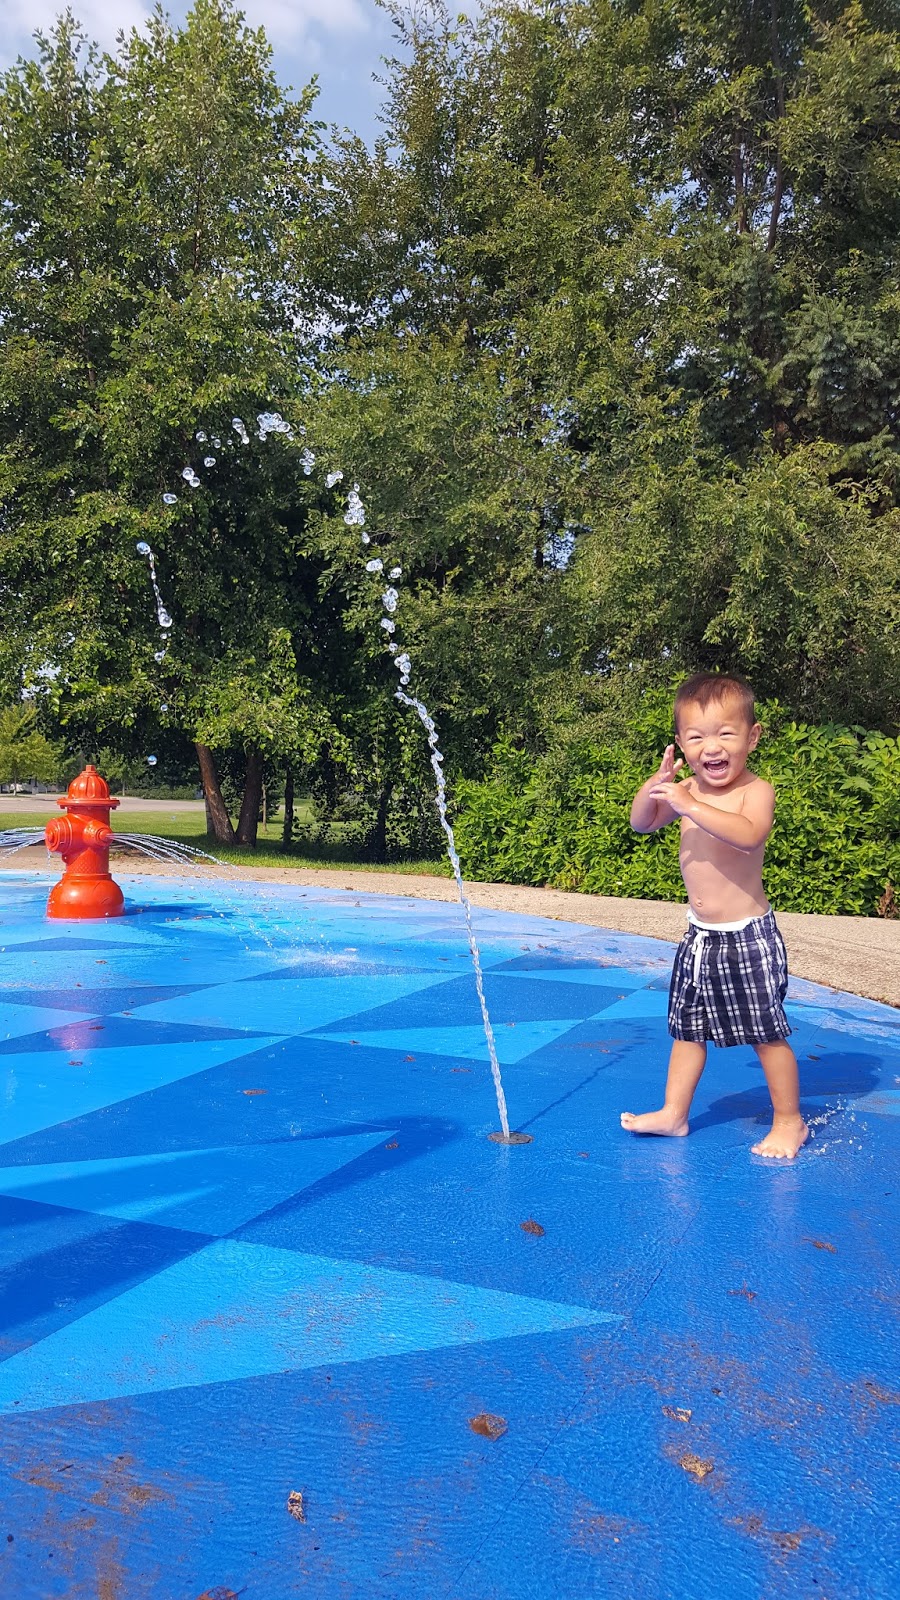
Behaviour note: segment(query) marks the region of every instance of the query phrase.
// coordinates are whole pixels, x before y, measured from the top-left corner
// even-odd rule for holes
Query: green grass
[[[213,855],[232,865],[290,868],[329,868],[340,871],[345,870],[450,876],[449,864],[442,858],[378,863],[357,858],[339,842],[296,841],[290,853],[284,853],[280,847],[282,823],[274,819],[265,827],[260,825],[256,850],[220,845],[209,839],[205,830],[198,831],[199,814],[174,811],[170,813],[161,810],[150,812],[134,811],[112,817],[114,830],[170,838]],[[44,827],[49,812],[0,815],[0,827]],[[297,808],[298,821],[307,823],[312,819],[308,809],[301,806]]]

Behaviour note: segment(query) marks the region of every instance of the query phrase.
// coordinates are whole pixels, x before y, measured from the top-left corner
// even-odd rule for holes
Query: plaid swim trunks
[[[713,1041],[720,1046],[778,1042],[791,1033],[784,1009],[788,980],[786,949],[771,909],[764,916],[755,918],[735,930],[719,930],[691,919],[676,953],[669,993],[668,1024],[672,1038],[697,1042]]]

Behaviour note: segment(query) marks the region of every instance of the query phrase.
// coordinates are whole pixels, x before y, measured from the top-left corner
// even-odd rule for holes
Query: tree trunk
[[[290,851],[292,839],[294,819],[294,777],[292,768],[288,767],[286,773],[284,799],[284,820],[282,838],[282,850],[286,853]]]
[[[252,848],[256,848],[263,781],[263,759],[259,749],[252,748],[248,751],[245,781],[236,837],[239,844]]]
[[[387,822],[392,790],[391,786],[383,786],[379,793],[375,825],[373,836],[372,849],[374,859],[379,862],[384,862],[387,855]]]
[[[211,750],[201,743],[194,743],[198,760],[206,805],[207,817],[207,832],[218,842],[224,844],[234,844],[235,840],[234,830],[222,795]]]

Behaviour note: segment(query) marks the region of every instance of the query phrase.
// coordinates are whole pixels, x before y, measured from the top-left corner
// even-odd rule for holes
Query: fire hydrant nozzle
[[[44,832],[48,849],[61,855],[64,863],[64,874],[49,895],[47,913],[50,918],[93,919],[122,915],[124,909],[124,895],[109,873],[109,847],[115,836],[109,824],[111,810],[119,805],[118,799],[111,798],[107,783],[90,764],[70,785],[66,797],[56,802],[67,814],[48,823]]]

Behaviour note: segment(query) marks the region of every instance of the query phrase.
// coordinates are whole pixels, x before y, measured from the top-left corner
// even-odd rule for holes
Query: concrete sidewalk
[[[203,800],[164,800],[133,796],[121,796],[119,802],[118,813],[143,812],[176,814],[193,813],[200,818],[205,818],[205,805]],[[50,794],[0,794],[0,815],[11,816],[46,812],[50,815],[58,815],[57,792]]]

